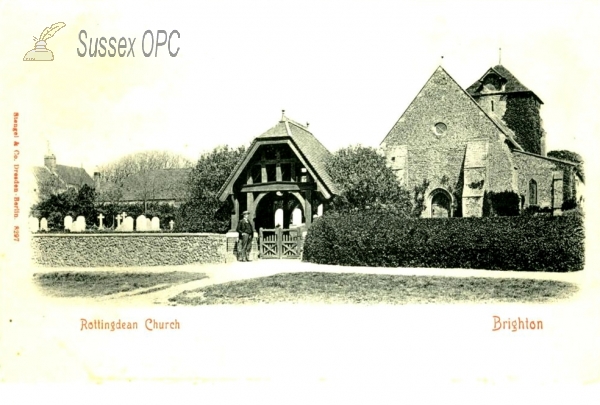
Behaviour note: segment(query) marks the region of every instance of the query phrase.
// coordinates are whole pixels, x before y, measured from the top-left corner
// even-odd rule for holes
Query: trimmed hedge
[[[579,216],[551,217],[540,216],[500,217],[487,218],[413,219],[399,218],[388,213],[372,212],[363,212],[347,216],[332,215],[319,218],[310,228],[304,245],[303,260],[315,263],[354,266],[395,267],[470,268],[475,269],[564,272],[584,269],[584,239],[583,218]]]

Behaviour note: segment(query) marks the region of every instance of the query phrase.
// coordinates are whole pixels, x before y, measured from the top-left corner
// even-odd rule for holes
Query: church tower
[[[500,64],[487,70],[483,76],[466,90],[488,114],[492,114],[499,118],[515,133],[516,141],[527,152],[538,154],[544,154],[545,133],[542,126],[542,120],[540,116],[540,108],[543,103],[537,95],[526,87],[507,69]]]

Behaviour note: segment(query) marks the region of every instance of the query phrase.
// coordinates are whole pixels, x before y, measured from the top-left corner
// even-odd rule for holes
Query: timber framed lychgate
[[[259,233],[259,254],[261,259],[296,259],[300,258],[302,249],[302,235],[300,230],[279,228],[269,229],[260,228]]]
[[[322,215],[324,205],[339,191],[327,172],[326,168],[330,153],[308,130],[308,125],[302,125],[283,116],[275,126],[253,140],[251,145],[237,164],[219,192],[219,198],[223,203],[227,201],[231,211],[231,225],[230,232],[235,232],[243,212],[247,211],[251,222],[256,230],[262,229],[259,238],[259,253],[261,258],[300,258],[302,232],[309,228],[314,218]]]

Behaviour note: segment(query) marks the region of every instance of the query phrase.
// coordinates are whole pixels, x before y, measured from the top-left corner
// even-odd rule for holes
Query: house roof
[[[57,176],[60,183],[66,187],[67,185],[82,186],[85,184],[91,187],[94,187],[94,181],[85,170],[86,169],[70,166],[60,165],[56,165],[56,170],[54,174],[47,166],[33,166],[33,173],[38,183],[38,187],[42,183],[47,183],[54,180],[54,176]]]
[[[91,187],[95,186],[93,180],[86,171],[82,168],[75,167],[71,166],[60,165],[56,165],[56,172],[60,179],[69,185],[73,185],[82,186],[86,184]]]
[[[33,173],[38,183],[45,182],[47,182],[53,180],[53,176],[54,176],[47,167],[40,166],[36,166],[34,167],[33,168]]]
[[[482,94],[481,91],[484,78],[491,73],[495,73],[505,80],[505,85],[504,90],[498,93],[504,94],[509,93],[519,93],[528,92],[533,94],[537,98],[540,103],[543,103],[539,97],[532,91],[524,85],[507,69],[501,65],[496,65],[495,67],[489,68],[481,78],[466,89],[469,94],[476,97]]]
[[[263,143],[267,143],[271,140],[289,140],[296,148],[306,162],[310,165],[313,172],[332,194],[339,194],[339,190],[327,171],[326,167],[327,161],[331,154],[320,141],[317,140],[307,127],[282,115],[282,118],[276,125],[254,139],[243,158],[240,160],[219,191],[221,200],[226,199],[228,193],[247,161],[255,151],[255,147],[259,144]]]
[[[160,200],[183,200],[187,191],[187,181],[192,168],[183,168],[181,169],[157,169],[139,173],[126,177],[122,182],[121,188],[123,193],[121,199],[127,202],[149,200],[147,201]]]

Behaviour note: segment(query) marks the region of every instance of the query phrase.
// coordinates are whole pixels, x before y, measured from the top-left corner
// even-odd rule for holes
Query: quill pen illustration
[[[64,27],[66,24],[62,22],[58,22],[54,24],[53,23],[50,27],[46,27],[42,33],[39,39],[41,41],[46,41],[52,37],[54,36],[54,34]]]
[[[58,22],[53,24],[49,27],[46,27],[42,32],[39,39],[35,38],[33,39],[37,41],[34,49],[30,50],[23,58],[24,61],[50,61],[54,60],[52,51],[46,48],[46,41],[51,38],[61,29],[67,25],[63,22]]]

